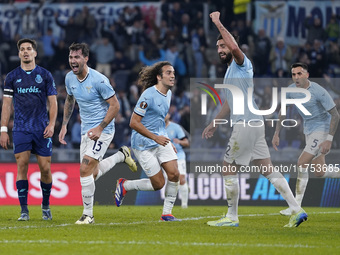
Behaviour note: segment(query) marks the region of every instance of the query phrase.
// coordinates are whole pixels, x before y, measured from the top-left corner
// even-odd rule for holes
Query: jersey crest
[[[92,86],[86,86],[87,92],[90,93],[91,91]]]
[[[37,83],[41,83],[43,80],[40,74],[37,74],[35,80]]]

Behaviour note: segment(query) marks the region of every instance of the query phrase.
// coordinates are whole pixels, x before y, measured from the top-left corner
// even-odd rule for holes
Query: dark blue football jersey
[[[47,111],[47,97],[51,95],[57,95],[56,87],[52,76],[50,72],[38,65],[30,72],[24,71],[20,66],[12,71],[6,76],[4,88],[4,97],[13,97],[14,109],[14,126],[13,131],[39,131],[45,129],[49,122]]]

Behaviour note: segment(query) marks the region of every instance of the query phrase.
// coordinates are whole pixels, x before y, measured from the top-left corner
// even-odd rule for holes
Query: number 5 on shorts
[[[313,145],[310,147],[314,149],[318,144],[319,139],[318,141],[318,139],[314,139],[313,141]]]

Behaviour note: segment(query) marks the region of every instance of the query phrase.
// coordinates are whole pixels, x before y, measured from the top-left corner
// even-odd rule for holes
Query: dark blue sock
[[[19,200],[21,208],[21,213],[28,213],[27,202],[28,186],[28,180],[20,180],[16,182],[16,184],[18,195]]]
[[[42,191],[43,198],[42,205],[42,209],[48,209],[49,207],[49,200],[52,186],[52,182],[48,184],[41,182],[40,183]]]

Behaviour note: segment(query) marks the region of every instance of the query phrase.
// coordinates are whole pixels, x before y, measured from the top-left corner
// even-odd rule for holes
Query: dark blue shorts
[[[32,132],[22,131],[13,131],[13,140],[14,154],[20,153],[26,151],[30,151],[34,154],[47,157],[52,155],[52,139],[50,138],[44,138],[43,135],[43,131],[36,131]]]

